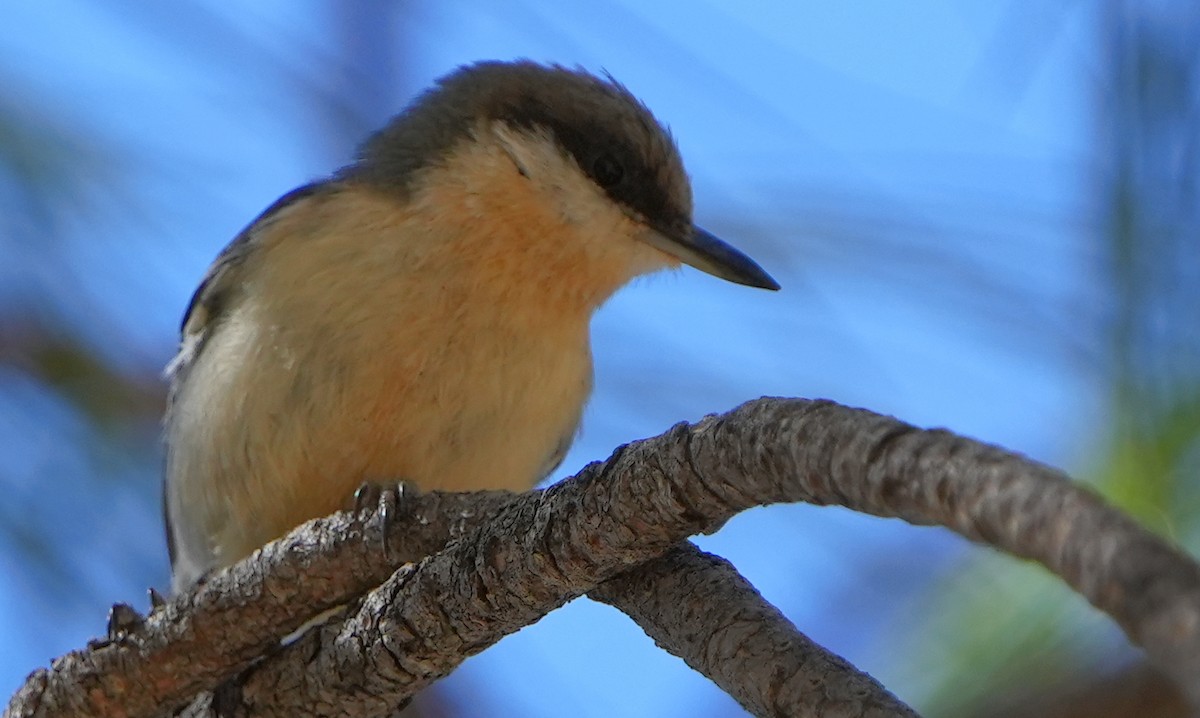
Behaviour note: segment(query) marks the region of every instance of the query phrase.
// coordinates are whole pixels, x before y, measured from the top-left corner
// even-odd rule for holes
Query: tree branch
[[[1009,453],[941,431],[921,431],[893,419],[824,402],[765,399],[617,451],[608,461],[587,466],[580,475],[541,492],[494,500],[495,518],[415,566],[400,570],[371,592],[347,621],[312,631],[241,677],[242,693],[225,706],[235,713],[341,715],[390,707],[454,668],[459,662],[613,575],[655,557],[688,535],[713,530],[744,507],[782,501],[833,504],[922,524],[939,524],[1022,557],[1037,559],[1114,617],[1184,689],[1196,691],[1200,672],[1200,568],[1190,558],[1149,533],[1058,472]],[[159,688],[149,677],[170,678],[159,661],[173,658],[175,668],[195,668],[195,656],[162,639],[183,630],[171,624],[204,618],[191,648],[204,651],[220,627],[247,631],[250,639],[222,660],[205,652],[200,663],[206,670],[225,659],[226,671],[236,671],[279,636],[280,603],[306,609],[305,615],[348,600],[344,580],[318,578],[310,588],[307,570],[334,552],[344,556],[326,563],[369,584],[390,567],[362,544],[362,528],[345,536],[329,534],[339,518],[314,522],[154,614],[122,642],[59,659],[49,672],[36,673],[8,707],[12,715],[148,715],[138,694],[150,687],[165,708],[195,693],[194,685]],[[294,617],[281,622],[286,633],[300,623]]]
[[[916,717],[916,713],[867,675],[803,635],[725,560],[700,551],[687,541],[674,547],[662,556],[601,583],[587,597],[612,605],[627,614],[662,648],[684,660],[691,667],[711,679],[755,716],[811,716]]]
[[[516,495],[500,491],[469,494],[435,493],[419,496],[419,506],[398,527],[412,530],[392,532],[385,551],[382,515],[376,512],[367,523],[352,512],[341,512],[309,522],[237,564],[207,577],[203,582],[150,614],[144,623],[116,642],[101,642],[82,651],[74,651],[56,660],[48,671],[35,671],[11,702],[4,716],[150,716],[167,706],[177,706],[248,667],[312,617],[351,600],[383,582],[399,566],[440,550],[448,540],[484,522]]]

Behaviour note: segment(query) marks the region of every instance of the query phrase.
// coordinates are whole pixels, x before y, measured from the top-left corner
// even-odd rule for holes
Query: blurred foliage
[[[1095,446],[1092,458],[1081,475],[1095,482],[1101,492],[1150,526],[1195,551],[1200,545],[1200,304],[1200,58],[1194,47],[1200,32],[1200,6],[1190,2],[1143,3],[1138,0],[1109,1],[1097,31],[1105,34],[1103,61],[1095,82],[1097,161],[1082,170],[1096,194],[1095,209],[1105,230],[1096,240],[1106,244],[1103,272],[1112,301],[1099,333],[1101,358],[1111,390],[1109,437]],[[909,669],[929,686],[929,716],[998,715],[1067,715],[1068,702],[1032,699],[1056,694],[1069,684],[1081,693],[1100,695],[1099,686],[1122,684],[1120,676],[1144,672],[1137,653],[1110,624],[1040,569],[993,556],[973,557],[922,597],[926,617],[910,640],[921,647]],[[1109,697],[1106,705],[1092,704],[1090,715],[1183,715],[1179,699],[1140,704]],[[999,701],[1019,706],[1008,712],[995,710]]]
[[[0,101],[0,413],[16,430],[2,432],[10,447],[16,442],[28,442],[29,433],[49,429],[51,405],[79,412],[80,430],[89,438],[73,446],[58,448],[60,457],[81,450],[89,468],[62,484],[56,475],[64,466],[50,467],[36,458],[23,461],[9,451],[0,466],[0,484],[8,488],[7,501],[0,505],[0,540],[28,558],[24,579],[39,582],[41,591],[71,598],[63,604],[82,606],[92,599],[88,590],[78,591],[82,577],[72,565],[70,544],[45,530],[54,522],[25,499],[34,492],[58,486],[127,480],[129,463],[152,454],[145,441],[129,440],[154,422],[150,407],[158,403],[157,382],[123,375],[98,356],[97,347],[82,341],[73,325],[81,298],[76,292],[66,258],[65,226],[105,207],[121,205],[126,199],[120,154],[110,140],[85,123],[71,123],[47,100],[15,78],[6,77],[7,94]],[[39,401],[21,401],[20,396],[34,388]],[[33,458],[39,453],[26,443],[24,447]],[[73,510],[74,495],[62,507]]]

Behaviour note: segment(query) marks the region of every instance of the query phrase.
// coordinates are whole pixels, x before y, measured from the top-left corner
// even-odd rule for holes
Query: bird
[[[165,370],[170,386],[164,423],[165,467],[163,499],[173,592],[183,592],[214,570],[231,565],[307,520],[334,513],[363,482],[400,478],[422,490],[529,489],[557,468],[574,439],[593,383],[590,319],[599,306],[634,277],[686,264],[731,282],[775,291],[779,284],[752,259],[693,223],[692,187],[673,136],[631,92],[608,74],[519,60],[478,62],[459,67],[435,82],[360,146],[354,160],[327,177],[290,191],[263,211],[221,251],[201,281],[184,314],[178,351]]]

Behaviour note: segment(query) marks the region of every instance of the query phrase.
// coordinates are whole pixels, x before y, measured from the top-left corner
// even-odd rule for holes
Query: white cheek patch
[[[622,212],[612,201],[557,145],[544,131],[526,131],[501,122],[494,122],[490,128],[500,147],[522,174],[535,184],[552,201],[560,215],[570,224],[591,228],[597,231],[612,232],[617,228],[623,216]]]
[[[513,162],[521,174],[532,179],[537,179],[545,174],[544,167],[537,167],[540,159],[543,164],[545,159],[535,157],[536,151],[535,145],[539,142],[549,144],[549,138],[541,137],[517,130],[502,122],[494,122],[491,126],[491,130],[500,146]]]
[[[612,265],[624,265],[630,277],[672,266],[676,263],[674,259],[642,241],[639,236],[646,229],[637,218],[630,215],[615,202],[543,131],[529,131],[500,122],[493,122],[489,128],[496,145],[514,164],[539,195],[573,231],[573,239],[590,258]]]

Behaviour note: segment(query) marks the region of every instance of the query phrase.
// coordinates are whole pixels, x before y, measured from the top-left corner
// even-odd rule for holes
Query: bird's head
[[[691,187],[675,142],[646,106],[612,78],[600,78],[582,71],[520,61],[478,63],[461,68],[440,80],[361,147],[357,162],[341,172],[343,179],[366,182],[413,199],[432,183],[471,182],[464,175],[476,177],[471,193],[487,208],[460,207],[456,211],[478,214],[482,222],[493,221],[507,210],[483,196],[494,194],[513,206],[518,195],[560,219],[574,237],[548,237],[541,240],[583,242],[596,254],[629,256],[624,278],[682,262],[723,279],[754,287],[778,289],[779,285],[750,258],[693,223]]]

